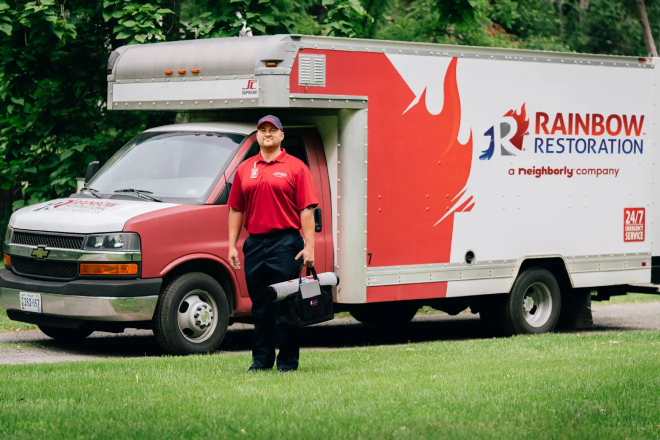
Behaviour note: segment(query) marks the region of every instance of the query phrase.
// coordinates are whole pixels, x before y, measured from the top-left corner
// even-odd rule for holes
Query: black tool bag
[[[291,295],[285,300],[291,313],[281,317],[285,321],[294,326],[302,327],[334,319],[333,304],[332,286],[319,286],[321,294],[304,299],[301,290],[305,288],[302,282],[302,268],[299,282],[300,286],[298,292]],[[318,277],[314,268],[307,268],[307,277],[311,273],[318,284]]]

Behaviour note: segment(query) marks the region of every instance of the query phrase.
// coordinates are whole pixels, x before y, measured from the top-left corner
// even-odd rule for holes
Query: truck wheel
[[[350,311],[351,315],[358,321],[364,324],[372,326],[389,326],[393,325],[397,326],[404,325],[411,321],[416,314],[419,308],[417,304],[413,304],[401,302],[402,303],[382,303],[366,304],[353,307]]]
[[[535,267],[527,270],[518,276],[508,297],[502,304],[502,309],[499,315],[503,329],[507,334],[532,334],[545,333],[553,330],[557,323],[561,306],[561,297],[558,284],[554,276],[546,269]]]
[[[218,282],[209,275],[198,272],[183,274],[175,279],[164,288],[160,295],[154,315],[154,334],[159,345],[166,353],[174,355],[184,355],[209,352],[217,349],[225,337],[228,325],[229,315],[229,308],[227,298],[224,291]]]
[[[39,329],[45,334],[50,337],[58,341],[65,342],[75,342],[83,340],[94,331],[83,326],[77,329],[62,328],[45,326],[39,325]]]

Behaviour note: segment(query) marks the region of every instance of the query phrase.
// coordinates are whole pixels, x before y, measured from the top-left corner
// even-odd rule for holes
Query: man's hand
[[[228,260],[231,266],[236,270],[240,270],[240,262],[238,256],[238,252],[236,248],[237,247],[230,247],[228,255]]]
[[[312,247],[305,246],[305,248],[300,252],[298,254],[295,259],[296,260],[300,259],[302,255],[304,261],[304,265],[308,267],[312,267],[314,264],[314,248]]]

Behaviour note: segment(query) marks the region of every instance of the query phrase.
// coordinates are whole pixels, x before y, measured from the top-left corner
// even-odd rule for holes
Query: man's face
[[[274,149],[279,147],[284,137],[284,133],[271,123],[267,122],[259,126],[257,133],[257,140],[261,148]]]

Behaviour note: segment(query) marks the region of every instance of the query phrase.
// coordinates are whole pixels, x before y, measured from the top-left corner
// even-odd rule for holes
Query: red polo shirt
[[[301,229],[300,212],[307,207],[318,204],[313,185],[310,170],[301,160],[289,155],[282,148],[282,153],[276,158],[270,162],[264,161],[260,153],[240,164],[235,175],[228,202],[229,206],[244,213],[244,226],[250,234],[263,234],[290,228]]]

